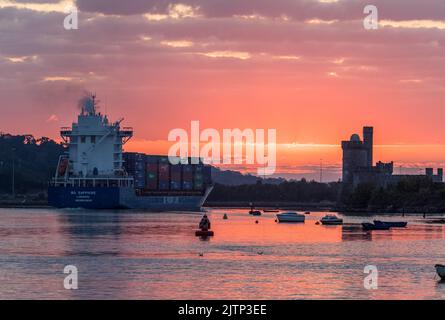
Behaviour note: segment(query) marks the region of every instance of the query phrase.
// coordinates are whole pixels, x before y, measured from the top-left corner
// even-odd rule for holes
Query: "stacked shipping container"
[[[199,190],[203,188],[204,179],[203,178],[203,166],[201,165],[197,165],[195,166],[194,183],[194,188],[195,190]]]
[[[183,165],[182,169],[182,189],[185,190],[192,190],[193,188],[193,169],[192,165],[186,164],[188,165]]]
[[[137,153],[124,153],[124,166],[128,174],[134,177],[135,181],[135,188],[151,191],[190,191],[194,190],[197,191],[202,190],[212,183],[211,178],[211,167],[201,163],[196,165],[192,164],[186,164],[171,165],[167,156],[156,156]]]
[[[169,190],[170,188],[170,164],[168,158],[169,157],[160,157],[158,162],[159,170],[159,190]]]
[[[158,166],[157,159],[152,157],[146,157],[146,189],[149,190],[157,190],[158,188]]]
[[[133,176],[134,180],[135,188],[144,189],[146,180],[145,175],[145,155],[140,153],[125,153],[124,156],[124,160],[126,165],[126,169],[129,175]]]
[[[171,190],[181,190],[182,172],[182,165],[173,165],[171,166],[170,167],[170,186]]]

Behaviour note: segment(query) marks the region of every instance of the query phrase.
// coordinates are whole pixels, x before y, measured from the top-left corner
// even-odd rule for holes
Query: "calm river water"
[[[372,221],[375,217],[344,216],[345,226],[323,226],[314,224],[325,213],[313,213],[307,216],[305,224],[276,224],[274,213],[266,213],[259,217],[248,216],[247,210],[212,209],[209,213],[215,236],[208,240],[196,239],[194,232],[202,214],[178,213],[147,213],[132,211],[115,211],[111,212],[76,210],[36,209],[0,209],[0,299],[259,299],[445,299],[445,283],[440,283],[435,275],[434,264],[445,263],[445,230],[442,226],[423,223],[421,216],[408,216],[408,229],[364,232],[358,224],[363,221]],[[66,276],[63,272],[65,265],[75,265],[78,271],[78,290],[65,290],[63,283]],[[377,290],[364,289],[364,268],[368,265],[375,265],[378,269]],[[228,220],[222,219],[224,213],[228,213]]]

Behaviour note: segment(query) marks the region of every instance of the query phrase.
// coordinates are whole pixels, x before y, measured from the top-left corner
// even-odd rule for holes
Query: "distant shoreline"
[[[334,204],[330,203],[312,203],[290,202],[255,202],[252,206],[256,209],[282,209],[280,210],[293,209],[303,211],[331,211],[335,208]],[[251,208],[250,202],[238,201],[213,201],[204,203],[204,207],[223,208],[230,208],[247,209]]]
[[[0,201],[0,208],[15,208],[19,209],[20,208],[32,208],[39,209],[52,208],[48,205],[47,201],[29,201],[23,202],[23,200],[18,200],[16,201],[10,200],[6,201]]]
[[[257,202],[253,203],[253,208],[260,210],[269,210],[271,209],[305,211],[334,212],[341,212],[347,214],[383,214],[394,215],[413,214],[444,215],[445,211],[438,210],[437,208],[423,207],[416,207],[392,209],[372,208],[360,208],[342,207],[328,202],[318,203],[284,202]],[[45,201],[40,200],[38,201],[8,200],[4,200],[0,202],[0,208],[27,209],[25,208],[40,209],[44,209],[53,208]],[[213,201],[204,203],[204,208],[239,209],[249,210],[251,207],[250,202],[244,201]]]
[[[410,207],[394,209],[374,208],[356,208],[340,206],[333,203],[312,203],[290,202],[258,202],[253,203],[254,209],[274,209],[287,210],[289,209],[301,211],[310,211],[333,212],[339,212],[359,214],[368,214],[372,213],[381,214],[397,215],[410,214],[424,214],[438,215],[445,214],[445,211],[439,210],[437,208],[425,207]],[[249,202],[206,202],[203,207],[216,208],[248,209],[251,207]]]

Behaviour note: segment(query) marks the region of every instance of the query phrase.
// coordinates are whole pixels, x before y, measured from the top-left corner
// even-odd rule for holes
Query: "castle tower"
[[[363,144],[367,151],[367,167],[370,168],[373,166],[373,127],[364,127],[363,130]]]
[[[348,184],[353,184],[353,172],[359,168],[367,167],[369,155],[368,154],[368,149],[360,139],[359,134],[353,134],[350,139],[346,141],[342,141],[343,156],[342,167],[342,179],[343,183]]]

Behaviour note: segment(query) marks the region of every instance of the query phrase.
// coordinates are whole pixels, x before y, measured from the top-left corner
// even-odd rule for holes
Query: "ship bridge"
[[[68,157],[63,157],[64,161],[68,161],[66,173],[64,171],[64,176],[71,178],[91,178],[95,179],[100,178],[123,178],[125,174],[123,167],[123,157],[122,159],[123,146],[133,135],[133,129],[130,127],[120,127],[123,118],[115,122],[110,122],[107,116],[97,112],[97,102],[94,95],[90,95],[82,100],[81,111],[76,122],[73,123],[71,127],[61,127],[60,134],[64,142],[68,147]]]

